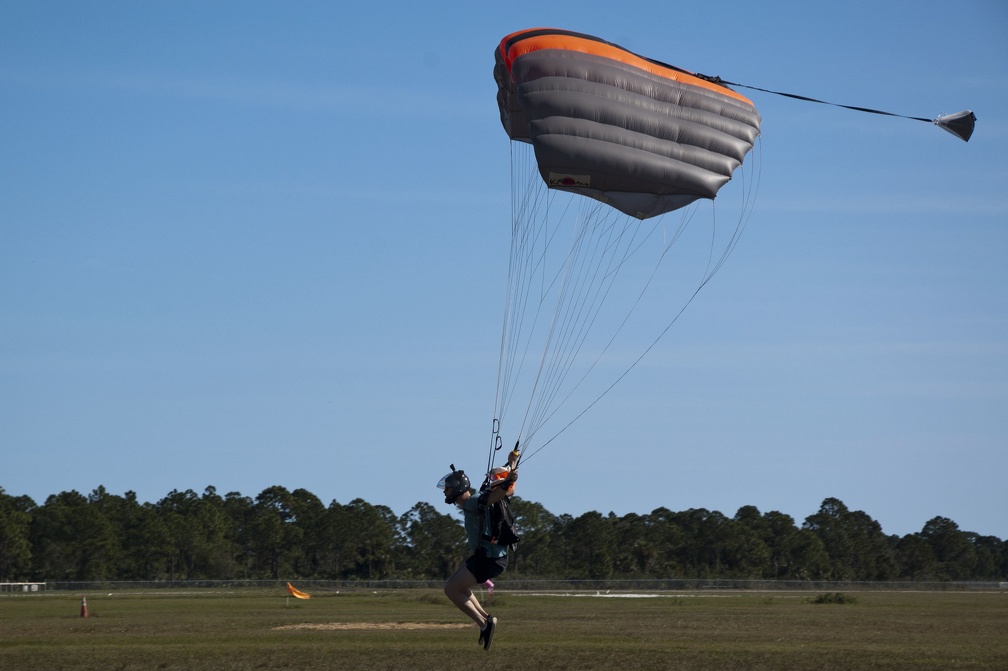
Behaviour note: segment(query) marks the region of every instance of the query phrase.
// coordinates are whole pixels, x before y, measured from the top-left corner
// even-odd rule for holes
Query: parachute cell
[[[649,60],[597,38],[568,31],[539,29],[516,32],[504,38],[496,51],[495,75],[502,124],[511,139],[532,143],[541,176],[550,188],[574,192],[595,199],[642,220],[677,209],[703,198],[713,199],[748,153],[759,134],[760,117],[750,100],[726,87],[665,64]]]

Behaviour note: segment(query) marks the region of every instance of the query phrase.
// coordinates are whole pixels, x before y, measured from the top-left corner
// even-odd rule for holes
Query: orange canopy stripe
[[[678,82],[703,88],[721,95],[728,96],[753,107],[752,102],[744,96],[722,85],[703,79],[685,71],[644,58],[622,48],[595,37],[569,31],[544,28],[517,31],[503,38],[499,47],[503,59],[509,70],[514,60],[521,56],[538,50],[555,49],[574,51],[600,56],[638,68],[654,75],[664,77]]]

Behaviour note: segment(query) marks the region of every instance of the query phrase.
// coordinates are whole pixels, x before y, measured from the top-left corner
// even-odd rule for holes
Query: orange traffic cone
[[[88,616],[86,597],[82,596],[80,616],[82,618],[87,618]]]

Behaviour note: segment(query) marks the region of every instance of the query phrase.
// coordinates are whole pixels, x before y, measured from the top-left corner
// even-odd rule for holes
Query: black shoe
[[[481,631],[481,635],[480,639],[484,646],[485,651],[489,649],[492,643],[496,626],[497,618],[491,615],[487,619],[484,627]]]
[[[480,634],[478,642],[479,645],[483,645],[484,643],[486,633],[487,629],[486,630],[486,625],[489,620],[489,613],[487,619],[485,622],[484,627],[480,629]]]

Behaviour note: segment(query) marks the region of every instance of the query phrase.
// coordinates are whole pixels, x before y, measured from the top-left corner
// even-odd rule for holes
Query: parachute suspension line
[[[527,199],[519,200],[518,195],[527,191],[518,185],[527,183],[528,176],[520,170],[528,162],[515,158],[516,151],[528,148],[509,141],[511,156],[511,248],[507,278],[498,367],[498,374],[488,466],[489,471],[499,440],[500,422],[507,406],[507,394],[513,334],[509,326],[520,320],[520,316],[513,315],[523,304],[519,297],[519,289],[516,285],[520,270],[515,261],[520,258],[514,249],[525,242],[520,237],[523,231],[520,225],[526,215],[525,210],[532,205]]]
[[[562,298],[557,303],[557,307],[552,316],[549,329],[546,338],[546,342],[541,355],[526,409],[521,425],[520,433],[528,441],[533,430],[525,431],[530,415],[533,411],[534,403],[539,385],[543,378],[543,373],[557,327],[558,315],[562,307]],[[561,268],[567,268],[563,275],[559,290],[560,296],[563,296],[570,280],[571,273],[570,254]],[[572,245],[572,254],[574,254],[583,239],[583,231],[579,231]],[[540,307],[546,295],[545,288],[543,287],[544,291],[540,295]],[[557,274],[549,286],[553,285],[561,276]]]
[[[747,172],[742,166],[739,170],[740,175],[739,180],[744,185],[740,188],[742,201],[738,219],[735,223],[735,227],[728,243],[723,249],[720,257],[714,267],[697,290],[704,287],[723,266],[737,245],[752,215],[761,174],[761,154],[754,156],[753,167],[756,172],[756,179],[746,180]],[[757,137],[756,149],[761,151],[761,143]],[[716,208],[714,208],[714,220],[716,226]]]
[[[552,391],[543,403],[537,426],[541,426],[563,407],[572,394],[579,388],[615,340],[640,300],[639,296],[608,341],[602,348],[577,382],[571,387],[558,404],[556,400],[577,357],[580,353],[585,340],[595,323],[621,268],[640,247],[656,230],[660,219],[656,219],[650,230],[641,237],[642,221],[623,216],[611,224],[606,244],[607,261],[604,270],[600,263],[597,267],[599,278],[594,278],[590,284],[595,287],[590,302],[582,301],[584,317],[577,321],[578,332],[572,331],[571,345],[567,349],[563,358],[564,364],[558,375],[554,376],[555,383]]]
[[[562,434],[593,407],[625,378],[657,344],[678,320],[703,287],[701,283],[692,293],[665,327],[633,362],[612,382],[587,405],[553,435],[534,450],[523,455],[523,460],[527,462],[532,457],[538,453]]]
[[[508,346],[508,330],[509,316],[512,309],[513,281],[515,271],[514,264],[514,256],[513,251],[509,257],[509,264],[505,294],[504,316],[502,321],[501,340],[499,353],[496,392],[494,403],[492,428],[488,462],[488,466],[492,461],[495,450],[495,444],[499,436],[500,417],[502,401],[502,381],[504,377],[505,353]],[[510,189],[511,197],[510,212],[512,220],[512,231],[511,244],[513,248],[520,205],[515,202],[516,186],[516,174],[515,147],[514,143],[508,142],[511,155]]]
[[[563,265],[566,269],[565,278],[561,286],[547,346],[542,357],[536,392],[531,400],[526,425],[530,429],[524,433],[526,445],[538,429],[558,411],[587,376],[587,371],[560,402],[556,401],[573,366],[576,361],[621,268],[644,241],[637,242],[642,221],[618,214],[598,203],[581,201],[584,205],[571,252]],[[657,228],[657,219],[647,237]],[[602,357],[600,352],[591,367]]]
[[[506,415],[516,383],[530,350],[532,336],[544,305],[544,300],[556,278],[546,278],[545,258],[560,227],[550,227],[553,193],[545,187],[532,158],[533,150],[528,143],[511,142],[512,222],[512,237],[499,360],[497,393],[494,412],[495,421],[491,447],[491,459],[498,446],[500,425]],[[526,329],[527,322],[533,325]],[[534,301],[535,309],[530,308]]]
[[[681,235],[692,218],[696,207],[690,207],[680,219],[680,224],[672,240],[663,237],[662,251],[649,276],[647,281],[638,294],[634,302],[624,316],[620,324],[592,362],[586,369],[577,383],[573,385],[561,401],[554,406],[552,411],[541,420],[541,425],[550,419],[560,410],[573,394],[585,381],[612,345],[637,308],[658,272],[664,258],[674,243]],[[631,249],[620,263],[621,266],[656,230],[662,217],[658,217],[649,233],[643,236],[639,244]]]
[[[716,261],[713,258],[716,245],[717,213],[716,207],[712,207],[712,225],[710,254],[708,258],[708,269],[697,288],[698,293],[721,269],[737,245],[751,217],[753,209],[761,171],[761,158],[757,156],[753,162],[756,164],[757,179],[746,181],[746,170],[740,166],[738,181],[742,182],[741,195],[742,202],[740,207],[738,219],[735,224],[735,228]],[[762,147],[757,137],[757,147]]]
[[[743,204],[734,231],[715,262],[716,202],[711,200],[713,223],[708,265],[696,287],[668,323],[629,366],[585,407],[534,450],[523,454],[524,462],[539,452],[556,439],[600,401],[641,362],[675,324],[700,292],[722,267],[736,246],[751,217],[761,173],[761,159],[756,155],[756,178],[745,181],[746,171],[741,170],[741,179],[746,185],[741,189]],[[691,206],[683,215],[671,241],[664,242],[663,250],[646,283],[615,333],[575,387],[580,386],[605,352],[613,342],[643,297],[656,275],[664,258],[695,216],[696,208]],[[573,388],[565,397],[564,402],[573,392]],[[561,403],[553,411],[550,416],[559,410]]]
[[[572,253],[564,264],[567,270],[559,292],[559,299],[552,319],[550,332],[537,375],[537,387],[540,382],[545,383],[534,408],[530,399],[530,422],[532,429],[525,435],[528,440],[538,427],[544,412],[550,405],[574,358],[591,315],[590,306],[598,300],[598,288],[593,291],[602,261],[594,263],[603,249],[601,237],[595,230],[605,228],[605,221],[596,216],[601,209],[593,205],[580,218],[582,225],[572,249]],[[594,278],[588,272],[595,267]]]
[[[539,176],[527,168],[532,164],[527,158],[532,150],[527,143],[509,142],[511,153],[511,205],[512,227],[511,244],[498,369],[497,393],[495,399],[493,432],[491,438],[490,456],[491,466],[494,453],[498,448],[500,423],[504,418],[509,404],[515,357],[529,289],[526,283],[532,275],[524,265],[532,256],[527,248],[534,246],[537,232],[534,227],[523,223],[538,221],[541,204],[541,190],[535,188],[535,181]]]
[[[513,348],[510,354],[510,371],[518,378],[529,354],[533,334],[542,312],[549,287],[555,283],[556,277],[548,282],[545,273],[545,258],[556,234],[557,228],[551,233],[547,232],[550,219],[549,212],[553,198],[551,194],[536,182],[529,186],[530,192],[545,203],[544,211],[541,215],[537,212],[531,220],[530,228],[535,234],[530,236],[525,232],[522,237],[530,238],[531,242],[516,248],[517,264],[521,271],[520,290],[519,289],[520,318],[512,322],[513,338]],[[538,278],[538,294],[534,300],[535,310],[531,317],[531,327],[525,329],[525,312],[536,287],[536,278]],[[524,435],[524,421],[519,430],[519,437]],[[520,339],[524,331],[524,340]]]

